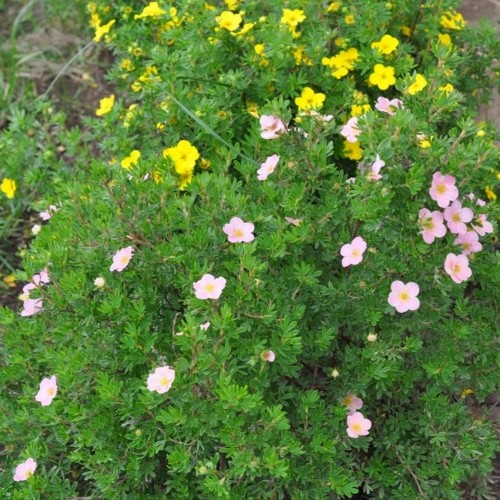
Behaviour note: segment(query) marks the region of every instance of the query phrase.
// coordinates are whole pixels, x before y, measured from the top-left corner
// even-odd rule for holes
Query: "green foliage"
[[[213,11],[200,0],[181,2],[158,18],[134,19],[143,9],[124,1],[92,6],[102,25],[116,19],[104,39],[118,59],[109,76],[119,85],[113,107],[102,116],[88,120],[89,135],[98,138],[98,151],[89,152],[84,174],[60,185],[53,195],[63,204],[32,243],[18,278],[27,279],[47,267],[52,282],[30,293],[43,299],[43,311],[28,318],[7,308],[0,309],[0,400],[5,411],[0,417],[5,462],[0,478],[5,498],[70,498],[77,495],[110,498],[351,498],[362,492],[378,498],[459,498],[463,491],[477,499],[485,490],[485,480],[496,447],[491,427],[476,406],[498,386],[498,334],[500,267],[494,234],[481,237],[483,250],[470,256],[472,279],[456,285],[442,268],[447,253],[460,253],[451,233],[429,245],[423,241],[417,218],[420,208],[439,209],[428,193],[434,171],[456,176],[462,202],[495,223],[500,214],[497,202],[478,207],[464,196],[471,192],[484,199],[486,186],[495,187],[498,158],[493,127],[476,125],[472,118],[482,89],[490,83],[483,70],[499,52],[490,28],[443,31],[438,14],[454,8],[455,2],[345,1],[337,12],[327,12],[327,2],[300,2],[307,18],[297,26],[300,38],[280,22],[285,2],[241,1],[245,22],[256,23],[246,34],[235,36],[215,22],[225,7],[218,1]],[[363,414],[373,422],[368,436],[352,439],[346,433],[347,410],[341,400],[350,392],[364,399]],[[393,281],[418,282],[420,309],[399,314],[387,302]],[[184,185],[174,160],[162,151],[175,146],[186,139],[201,153],[191,179]],[[371,104],[358,119],[363,159],[359,162],[346,158],[341,128],[361,104]],[[338,38],[361,55],[349,75],[337,80],[320,60],[339,53]],[[255,241],[230,244],[222,228],[234,216],[255,224]],[[228,280],[219,300],[200,300],[192,285],[207,273]],[[327,123],[319,114],[299,112],[295,100],[306,86],[327,96],[319,113],[334,115]],[[146,381],[155,368],[168,365],[176,370],[172,387],[164,394],[148,391]],[[342,268],[340,248],[361,235],[369,245],[360,264]],[[385,92],[367,83],[375,64],[393,65],[398,83]],[[278,115],[288,126],[288,131],[272,141],[260,138],[259,115]],[[59,390],[51,405],[43,407],[33,399],[42,378],[56,374]],[[35,474],[23,484],[11,481],[14,467],[30,456],[39,463]],[[370,47],[387,32],[401,41],[396,53],[384,56]],[[373,109],[379,95],[405,101],[393,117]],[[136,251],[122,272],[109,270],[115,251],[130,246]],[[265,181],[257,180],[257,169],[273,153],[281,156],[275,171]],[[365,174],[378,154],[385,162],[381,181],[370,181]],[[413,96],[407,92],[416,72],[425,76],[428,86]],[[63,146],[78,148],[75,130],[62,136]],[[136,149],[142,156],[128,170],[120,165]],[[452,48],[437,43],[438,32],[452,34]],[[255,44],[264,44],[265,61],[254,49]],[[274,351],[275,362],[264,360],[264,351]],[[439,88],[449,83],[455,88],[448,94]],[[407,36],[400,33],[403,26],[414,27]],[[93,283],[98,276],[106,281],[101,288]],[[423,133],[431,147],[422,147]],[[301,219],[297,226],[285,217]]]

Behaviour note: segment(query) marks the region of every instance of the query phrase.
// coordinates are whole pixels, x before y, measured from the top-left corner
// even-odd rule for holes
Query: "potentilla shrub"
[[[476,124],[471,117],[480,89],[489,83],[482,70],[498,53],[492,29],[468,30],[453,1],[418,3],[402,1],[320,2],[177,2],[89,4],[93,35],[117,54],[117,62],[110,74],[118,90],[96,104],[96,117],[88,122],[101,150],[91,161],[91,174],[66,186],[64,201],[32,243],[22,276],[27,281],[18,310],[2,309],[1,431],[4,445],[1,481],[5,498],[203,498],[356,498],[480,498],[496,446],[492,430],[479,403],[499,386],[498,307],[500,272],[494,229],[500,212],[494,197],[498,157],[492,125]]]

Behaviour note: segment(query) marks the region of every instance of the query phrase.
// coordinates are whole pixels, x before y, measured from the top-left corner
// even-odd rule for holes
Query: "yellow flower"
[[[302,91],[302,92],[300,97],[295,98],[295,104],[298,106],[299,110],[304,110],[319,109],[321,108],[326,97],[324,93],[315,93],[314,90],[306,86]]]
[[[11,199],[14,197],[16,189],[16,185],[15,181],[9,178],[4,178],[1,183],[0,186],[0,191],[1,191],[5,194],[7,198]]]
[[[361,105],[355,104],[351,106],[351,117],[359,116],[371,110],[371,108],[370,104],[363,104]]]
[[[132,71],[133,69],[133,64],[131,60],[127,58],[121,61],[120,66],[123,69],[127,71]]]
[[[281,20],[280,18],[280,23],[288,26],[291,28],[296,28],[299,23],[303,22],[306,18],[303,10],[299,9],[289,10],[291,9],[283,9],[283,14]]]
[[[402,26],[400,29],[400,30],[404,35],[408,37],[411,36],[412,30],[409,26]]]
[[[96,13],[91,13],[90,25],[95,29],[96,28],[99,26],[100,26],[101,21],[99,15]]]
[[[416,74],[415,82],[411,84],[407,90],[407,91],[410,95],[414,95],[422,90],[427,86],[427,82],[424,76],[420,74]]]
[[[439,90],[445,92],[448,96],[454,89],[454,88],[452,84],[448,83],[443,86],[439,87]]]
[[[448,34],[443,34],[439,33],[438,36],[440,43],[446,46],[452,45],[452,40],[450,35]]]
[[[295,60],[296,65],[300,65],[302,63],[306,65],[311,66],[313,65],[313,61],[304,53],[304,46],[298,46],[294,51],[293,53]]]
[[[95,13],[97,8],[97,7],[96,3],[92,2],[89,2],[86,7],[88,12],[91,14]]]
[[[380,54],[388,55],[395,51],[399,43],[398,39],[389,35],[384,35],[379,42],[372,42],[371,47],[377,50]]]
[[[206,169],[210,168],[211,164],[211,161],[207,159],[203,158],[201,158],[200,161],[200,166],[202,169]]]
[[[263,44],[257,44],[254,46],[254,50],[257,55],[262,56],[264,55],[265,49],[265,45]]]
[[[486,133],[485,132],[484,130],[480,130],[475,134],[479,137],[484,137]]]
[[[259,112],[257,104],[254,102],[248,101],[247,104],[247,110],[250,115],[256,117],[254,118],[259,118]]]
[[[180,190],[184,190],[187,185],[191,182],[196,161],[200,156],[199,151],[186,140],[180,140],[177,146],[163,150],[163,157],[165,158],[169,157],[174,164],[175,171],[180,177],[179,181],[180,183]]]
[[[245,23],[241,30],[238,32],[232,32],[231,35],[235,37],[238,37],[243,35],[250,31],[255,25],[257,23]]]
[[[162,176],[160,172],[158,171],[154,171],[152,174],[153,179],[155,183],[160,183],[162,180]]]
[[[224,0],[224,1],[226,5],[229,10],[233,11],[237,9],[239,4],[239,0]]]
[[[492,190],[490,186],[487,186],[485,189],[485,193],[487,197],[490,201],[494,201],[498,198],[497,197],[496,193]]]
[[[329,4],[329,7],[328,5],[326,13],[336,12],[340,9],[341,5],[339,1],[338,3],[337,1]]]
[[[134,166],[137,165],[139,159],[141,155],[140,151],[138,150],[133,150],[128,157],[124,158],[121,162],[121,167],[127,170],[131,169],[133,165]]]
[[[160,8],[158,2],[150,2],[143,10],[140,14],[134,16],[134,19],[140,19],[148,17],[157,17],[162,15],[166,13],[167,12]]]
[[[354,48],[350,48],[347,50],[343,50],[338,54],[329,58],[324,57],[322,60],[322,64],[327,66],[333,69],[332,74],[335,78],[339,79],[348,74],[348,70],[353,70],[355,62],[359,59],[359,52]]]
[[[110,112],[114,104],[115,100],[115,96],[113,94],[100,100],[99,107],[96,111],[96,116],[101,116],[106,114]]]
[[[356,142],[352,143],[348,141],[344,141],[344,148],[343,152],[346,157],[352,160],[360,160],[362,157],[362,150],[360,146],[359,142]]]
[[[381,64],[376,64],[374,67],[374,71],[369,77],[369,82],[373,85],[377,85],[379,89],[383,90],[387,90],[389,86],[396,84],[396,79],[394,75],[395,71],[392,66],[385,66]]]
[[[342,48],[345,47],[346,44],[345,39],[339,37],[334,40],[335,45]]]
[[[99,42],[101,39],[105,34],[109,33],[110,29],[115,23],[116,21],[113,19],[105,25],[100,25],[100,24],[95,27],[95,35],[93,39],[95,42]]]
[[[461,13],[448,11],[441,16],[441,26],[446,29],[455,30],[460,30],[464,28],[467,24],[463,17]]]
[[[355,23],[355,19],[353,15],[351,14],[349,14],[345,16],[345,20],[346,24],[350,25]]]
[[[161,122],[157,122],[156,125],[156,129],[162,131],[160,130],[164,130],[166,127],[166,125],[165,124]]]
[[[231,32],[236,30],[239,26],[243,19],[240,14],[235,14],[229,11],[225,11],[215,18],[216,21],[220,27],[226,29]]]
[[[12,288],[16,286],[16,279],[14,275],[12,274],[8,275],[3,278],[3,281],[7,286]]]
[[[429,139],[426,138],[423,134],[419,134],[417,137],[419,141],[419,147],[423,148],[421,149],[426,149],[431,147],[431,143]]]

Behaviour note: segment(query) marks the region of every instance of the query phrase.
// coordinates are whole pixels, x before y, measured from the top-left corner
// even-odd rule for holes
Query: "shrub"
[[[481,90],[490,84],[483,71],[499,52],[492,28],[465,29],[453,2],[357,1],[324,3],[303,2],[297,11],[280,2],[218,2],[218,6],[195,0],[170,7],[160,2],[132,8],[125,2],[90,4],[93,25],[118,58],[109,76],[123,89],[101,102],[91,128],[101,142],[87,180],[66,185],[64,202],[32,244],[22,277],[34,284],[22,311],[1,310],[2,324],[2,430],[8,459],[1,476],[6,498],[88,496],[111,498],[349,498],[361,493],[380,498],[459,498],[462,492],[479,497],[496,447],[491,427],[476,405],[498,387],[497,321],[500,267],[490,224],[499,214],[494,191],[497,157],[492,126],[476,125],[472,118]],[[24,483],[12,482],[13,469],[30,457],[38,463],[34,474]],[[28,463],[16,474],[30,476]]]

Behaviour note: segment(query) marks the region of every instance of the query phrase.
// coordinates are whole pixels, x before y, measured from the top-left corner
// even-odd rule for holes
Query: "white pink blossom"
[[[117,251],[113,257],[113,262],[110,267],[110,271],[114,271],[121,272],[126,268],[130,261],[135,250],[132,246],[128,246]]]
[[[269,175],[273,173],[280,159],[279,155],[274,154],[274,155],[268,157],[265,162],[261,164],[261,168],[257,172],[258,176],[257,178],[262,181],[266,180]]]
[[[388,98],[382,97],[378,97],[376,105],[375,103],[375,108],[380,111],[386,113],[390,115],[394,115],[397,108],[402,107],[403,101],[396,99],[389,100]]]
[[[200,329],[203,331],[207,331],[211,324],[208,320],[206,323],[200,324]]]
[[[195,295],[198,299],[217,299],[221,296],[222,292],[225,287],[226,283],[226,279],[222,277],[215,278],[212,274],[205,274],[201,279],[193,284]]]
[[[367,174],[367,178],[372,181],[376,181],[382,179],[382,177],[380,173],[381,168],[385,166],[385,161],[382,160],[378,154],[377,154],[375,160],[370,167],[370,169]]]
[[[433,173],[433,179],[429,193],[432,199],[436,201],[441,208],[446,208],[452,201],[456,200],[459,194],[456,185],[455,187],[456,178],[450,175],[443,175],[439,172]]]
[[[54,213],[58,210],[58,207],[55,205],[50,205],[47,211],[43,211],[39,214],[43,221],[44,220],[45,221],[50,219]]]
[[[262,352],[261,356],[264,361],[270,362],[274,362],[276,357],[274,352],[272,350],[268,350]]]
[[[272,115],[263,115],[260,117],[261,135],[262,138],[268,140],[277,138],[283,133],[287,131],[285,124],[278,118]]]
[[[361,134],[361,130],[357,127],[358,117],[351,117],[348,121],[343,127],[339,133],[344,136],[348,142],[353,143],[357,142],[357,137]]]
[[[361,237],[355,237],[350,244],[346,244],[341,247],[340,253],[343,257],[342,262],[342,266],[346,267],[350,265],[356,265],[360,263],[363,258],[363,254],[367,247],[365,240]]]
[[[371,420],[364,418],[363,414],[359,412],[355,412],[347,417],[347,433],[349,437],[353,438],[357,438],[360,436],[365,436],[369,434],[369,431],[372,425]]]
[[[241,218],[237,217],[233,217],[229,222],[223,226],[223,231],[228,237],[228,241],[232,243],[245,242],[250,242],[254,240],[253,232],[255,228],[254,224],[250,222],[244,222]]]
[[[485,235],[493,232],[493,227],[491,223],[487,220],[487,216],[484,214],[479,214],[476,218],[472,224],[472,228],[481,236],[485,236]]]
[[[455,245],[462,245],[462,254],[467,255],[481,251],[482,247],[481,243],[479,243],[479,235],[474,231],[470,231],[460,234],[454,241]]]
[[[391,283],[391,291],[388,297],[388,303],[396,309],[400,314],[409,310],[412,311],[417,310],[420,306],[420,302],[417,296],[419,293],[419,286],[413,282],[409,282],[406,284],[398,280]]]
[[[17,482],[22,481],[28,480],[34,473],[36,469],[37,465],[36,461],[30,457],[24,462],[18,465],[15,470],[13,480]]]
[[[49,378],[45,378],[41,381],[38,392],[35,397],[35,400],[41,403],[42,406],[46,406],[50,405],[57,394],[58,389],[56,376],[54,375]]]
[[[470,222],[473,218],[474,214],[472,210],[468,208],[463,208],[459,200],[455,200],[449,207],[445,208],[444,213],[444,218],[447,222],[448,229],[455,234],[462,234],[467,232],[467,228],[466,223]]]
[[[354,414],[355,412],[363,407],[363,403],[362,399],[349,392],[342,400],[343,405],[349,410],[349,414]]]
[[[446,227],[444,224],[443,214],[438,211],[431,211],[423,207],[419,212],[419,222],[421,229],[421,233],[424,240],[428,245],[434,242],[435,238],[440,238],[446,235]]]
[[[169,391],[174,381],[175,377],[175,370],[169,366],[157,367],[154,372],[148,376],[147,382],[147,386],[148,390],[161,394],[165,393]]]
[[[41,298],[37,299],[29,299],[29,298],[23,301],[23,309],[21,313],[21,316],[25,317],[34,315],[42,311],[43,307],[43,301]]]
[[[472,275],[472,271],[469,266],[469,261],[467,256],[463,254],[459,255],[458,256],[450,252],[446,257],[444,267],[446,272],[451,278],[455,283],[459,284],[469,279]]]

